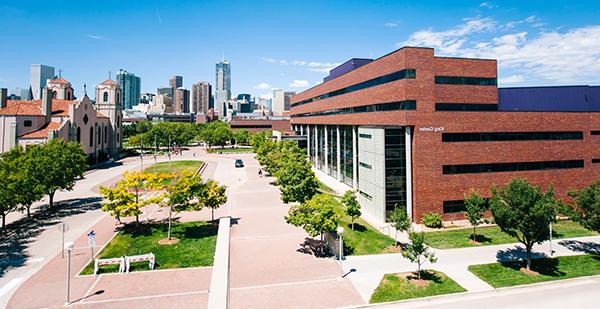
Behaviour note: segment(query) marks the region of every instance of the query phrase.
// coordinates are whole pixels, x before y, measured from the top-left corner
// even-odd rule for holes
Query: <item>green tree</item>
[[[203,199],[203,205],[211,209],[211,221],[214,221],[214,210],[225,204],[227,201],[226,190],[226,186],[222,185],[222,186],[216,181],[212,180],[208,180],[205,185],[206,185],[206,193]]]
[[[549,187],[544,193],[538,186],[531,185],[527,180],[521,179],[513,179],[506,186],[497,188],[492,188],[492,197],[490,201],[491,210],[494,217],[495,221],[503,232],[515,238],[525,246],[526,251],[527,263],[526,267],[529,270],[531,266],[531,251],[534,244],[542,242],[550,238],[549,224],[556,221],[556,210],[557,202],[554,196],[553,188]]]
[[[306,161],[291,161],[293,162],[288,162],[277,172],[277,181],[280,188],[282,201],[286,203],[293,202],[297,202],[302,203],[310,199],[317,194],[319,185],[316,177]]]
[[[171,226],[173,212],[188,211],[197,211],[201,209],[203,205],[203,201],[207,194],[206,186],[202,181],[200,177],[190,173],[185,173],[176,179],[175,183],[171,186],[168,185],[166,198],[161,205],[161,206],[169,208],[168,227],[168,239],[171,240]]]
[[[473,228],[473,233],[472,238],[475,243],[476,239],[476,228],[482,221],[486,208],[486,200],[482,197],[475,191],[473,191],[465,197],[464,202],[466,210],[465,215],[469,221]]]
[[[341,201],[342,203],[345,207],[345,211],[347,215],[351,217],[352,230],[354,230],[354,221],[361,216],[361,206],[358,202],[354,193],[352,190],[347,190],[342,197]]]
[[[314,197],[298,205],[291,207],[288,214],[285,218],[287,223],[298,227],[302,227],[311,237],[321,236],[321,240],[323,243],[323,233],[333,231],[337,228],[340,217],[335,207],[331,197],[326,195],[315,195]],[[324,253],[324,249],[322,245],[321,253]]]
[[[157,203],[163,200],[164,196],[146,197],[141,195],[142,191],[146,189],[159,189],[163,187],[163,182],[167,179],[172,178],[173,174],[139,173],[141,172],[125,172],[122,179],[115,188],[104,187],[100,187],[100,192],[108,202],[102,205],[102,210],[109,213],[113,216],[124,217],[135,216],[136,226],[139,226],[139,215],[142,214],[142,207],[150,204]]]
[[[434,252],[430,251],[429,247],[425,243],[425,232],[410,232],[409,235],[410,243],[402,251],[402,255],[413,263],[417,263],[417,273],[418,279],[421,279],[421,268],[422,264],[426,261],[433,263],[437,262],[437,258]]]
[[[233,131],[233,136],[235,141],[237,145],[248,144],[249,134],[248,130],[244,129],[240,129],[238,130]]]
[[[400,230],[400,232],[407,231],[411,228],[412,224],[411,218],[407,215],[406,207],[397,205],[396,204],[394,210],[390,213],[389,218],[390,221],[395,230],[396,247],[398,244],[397,238],[397,234]]]
[[[36,186],[32,191],[49,196],[49,206],[53,207],[54,196],[57,190],[72,190],[75,184],[75,180],[82,177],[87,168],[87,157],[80,144],[76,142],[66,142],[61,139],[53,139],[44,145],[33,145],[28,147],[26,152],[27,170]]]
[[[2,228],[4,229],[6,225],[6,216],[11,212],[15,211],[18,205],[17,198],[17,191],[15,186],[12,180],[14,177],[14,170],[12,169],[11,162],[7,159],[7,155],[5,152],[0,160],[0,179],[2,179],[3,183],[0,187],[0,215],[2,219]]]
[[[580,190],[568,192],[568,194],[571,199],[570,203],[567,205],[568,209],[567,214],[575,221],[579,223],[586,228],[595,231],[600,232],[600,180],[599,180]]]

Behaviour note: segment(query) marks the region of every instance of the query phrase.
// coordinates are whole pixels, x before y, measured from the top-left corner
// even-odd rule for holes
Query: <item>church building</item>
[[[91,162],[101,161],[118,155],[122,147],[122,111],[121,104],[122,94],[118,83],[109,79],[96,86],[96,101],[91,101],[86,92],[81,100],[74,99],[74,93],[71,83],[60,77],[48,81],[42,92],[42,98],[38,100],[7,100],[7,89],[0,89],[0,153],[5,152],[18,145],[23,146],[39,143],[44,143],[53,138],[60,138],[66,141],[76,141],[80,143]]]

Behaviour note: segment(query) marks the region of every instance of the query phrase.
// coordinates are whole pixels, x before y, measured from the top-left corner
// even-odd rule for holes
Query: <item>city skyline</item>
[[[236,74],[232,82],[232,93],[251,93],[257,96],[271,94],[273,88],[301,91],[322,81],[332,67],[353,57],[373,58],[405,45],[434,47],[440,56],[499,58],[499,85],[504,86],[598,84],[600,79],[592,73],[598,70],[597,60],[600,52],[600,30],[596,18],[600,5],[591,1],[565,4],[534,1],[524,4],[513,1],[456,1],[451,8],[438,1],[426,1],[418,4],[374,3],[367,7],[354,3],[345,5],[338,2],[275,5],[237,2],[229,4],[213,1],[198,3],[183,1],[175,5],[108,2],[101,8],[94,5],[71,2],[68,19],[55,5],[38,1],[26,1],[26,3],[3,4],[0,14],[0,27],[13,30],[4,37],[16,47],[33,41],[43,44],[55,44],[52,38],[44,36],[41,30],[49,24],[68,35],[72,43],[70,48],[34,49],[21,50],[17,48],[0,50],[1,58],[10,59],[0,70],[0,87],[23,88],[28,84],[30,64],[43,63],[62,70],[64,77],[72,82],[77,97],[83,95],[83,83],[94,84],[106,79],[109,70],[116,73],[119,67],[135,73],[143,79],[142,91],[154,91],[172,74],[186,77],[185,87],[189,90],[194,82],[211,79],[214,63],[224,55],[235,67]],[[243,19],[231,25],[215,17],[196,19],[198,13],[219,9],[233,16],[243,16],[242,12],[254,12],[251,18]],[[160,40],[173,35],[173,28],[182,29],[176,36],[186,47],[173,54],[172,46],[147,43],[149,38]],[[218,34],[210,33],[198,44],[193,30],[208,26],[220,29]],[[558,49],[581,42],[579,49]],[[87,55],[101,50],[91,62]],[[103,22],[88,23],[88,16]],[[292,13],[280,16],[279,9]],[[312,16],[309,24],[302,16]],[[144,19],[144,27],[135,23]]]

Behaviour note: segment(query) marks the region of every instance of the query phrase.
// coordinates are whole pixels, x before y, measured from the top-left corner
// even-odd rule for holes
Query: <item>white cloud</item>
[[[455,53],[459,51],[466,42],[466,37],[475,33],[493,31],[498,23],[491,18],[487,17],[485,18],[467,18],[463,19],[464,23],[453,28],[443,31],[434,31],[430,29],[418,31],[412,34],[407,41],[397,44],[397,47],[408,46],[423,46],[432,47],[443,53]]]
[[[272,99],[273,97],[272,93],[265,93],[261,95],[258,97],[265,99]]]
[[[594,25],[562,31],[556,30],[548,32],[538,31],[534,33],[523,31],[516,31],[510,27],[495,27],[499,24],[490,18],[479,18],[477,19],[465,19],[465,22],[453,28],[443,31],[422,30],[414,33],[402,45],[434,47],[437,55],[497,59],[500,72],[507,75],[505,82],[519,83],[525,81],[538,83],[543,82],[570,84],[576,83],[587,84],[592,84],[600,82],[600,31],[600,25]],[[530,24],[534,27],[541,22],[536,16],[530,16],[525,19],[517,22],[514,26],[524,23]]]
[[[397,22],[386,22],[384,25],[385,27],[394,28],[399,26],[399,23]]]
[[[311,84],[308,81],[304,80],[294,80],[293,82],[289,84],[290,87],[299,88],[301,88],[309,86]]]
[[[253,87],[255,89],[267,89],[271,88],[271,85],[267,83],[263,82]]]
[[[327,73],[332,69],[341,64],[342,63],[319,62],[315,61],[311,61],[295,60],[291,61],[283,59],[277,59],[266,57],[261,57],[261,61],[262,60],[266,62],[271,63],[282,65],[291,65],[300,67],[304,67],[308,68],[308,70],[316,72],[323,72]]]
[[[500,77],[498,81],[499,84],[511,84],[520,83],[524,81],[524,77],[521,75],[513,75],[505,77]]]
[[[485,1],[487,2],[482,2],[480,5],[480,7],[485,8],[491,9],[495,8],[499,7],[498,6],[490,2]]]
[[[106,40],[108,39],[104,36],[95,34],[88,34],[85,36],[91,39],[100,40]]]

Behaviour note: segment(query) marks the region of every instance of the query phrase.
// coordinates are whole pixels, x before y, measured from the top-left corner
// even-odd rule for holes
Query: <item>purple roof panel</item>
[[[538,111],[571,112],[600,112],[600,86],[559,86],[555,87],[528,87],[506,88],[499,88],[499,111]]]

